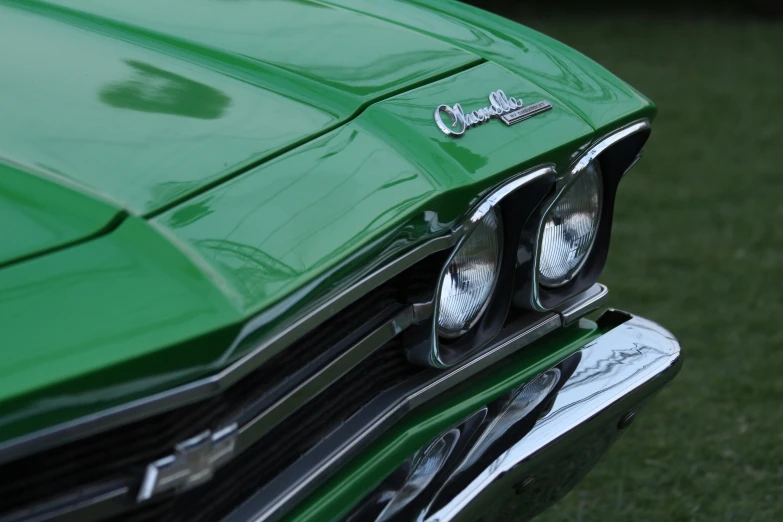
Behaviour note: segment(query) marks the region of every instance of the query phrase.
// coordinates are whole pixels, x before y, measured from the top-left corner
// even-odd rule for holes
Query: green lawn
[[[687,13],[671,19],[627,14],[581,18],[553,14],[531,18],[520,8],[511,16],[578,49],[641,90],[660,106],[644,159],[621,185],[608,267],[602,279],[611,289],[611,304],[661,322],[681,339],[686,362],[678,378],[655,400],[591,474],[565,500],[537,519],[542,522],[622,520],[783,521],[783,174],[783,23],[727,16],[707,20]]]

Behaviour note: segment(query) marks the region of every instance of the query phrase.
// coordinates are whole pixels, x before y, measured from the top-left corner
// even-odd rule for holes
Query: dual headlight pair
[[[545,214],[537,241],[535,271],[538,284],[551,289],[562,287],[574,279],[584,265],[595,242],[602,209],[602,181],[598,161],[593,161],[556,199]],[[500,213],[493,206],[463,240],[445,268],[441,279],[437,315],[438,336],[447,339],[454,339],[461,336],[477,323],[486,309],[498,280],[503,249],[503,225]]]

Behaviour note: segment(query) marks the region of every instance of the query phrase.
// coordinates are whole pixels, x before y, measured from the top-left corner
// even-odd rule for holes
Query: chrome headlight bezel
[[[531,230],[527,238],[531,259],[526,272],[528,278],[515,289],[514,303],[518,306],[540,312],[554,311],[571,298],[595,284],[606,263],[610,241],[616,192],[622,177],[635,164],[650,133],[649,120],[640,120],[619,129],[582,152],[564,174],[558,177],[556,191],[542,207],[537,227]],[[592,165],[598,165],[601,182],[601,199],[598,223],[590,249],[568,280],[557,286],[543,284],[539,276],[539,266],[541,242],[547,214],[551,208],[568,189]]]

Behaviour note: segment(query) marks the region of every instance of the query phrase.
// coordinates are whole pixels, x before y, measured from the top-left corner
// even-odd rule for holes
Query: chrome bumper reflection
[[[675,376],[681,365],[681,348],[672,334],[653,322],[616,311],[608,311],[598,322],[617,326],[524,386],[512,391],[473,415],[444,435],[454,438],[454,431],[458,432],[457,443],[450,444],[451,452],[439,454],[440,463],[423,454],[413,456],[404,466],[408,472],[393,474],[378,488],[386,494],[368,498],[348,519],[355,520],[427,520],[431,521],[520,520],[531,518],[562,497],[588,472],[648,398]],[[423,480],[417,468],[425,462],[433,475]],[[407,483],[411,476],[418,477],[417,488]]]

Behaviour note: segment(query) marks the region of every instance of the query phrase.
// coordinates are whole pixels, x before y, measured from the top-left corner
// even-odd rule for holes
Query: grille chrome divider
[[[236,452],[240,453],[288,417],[297,409],[342,377],[368,356],[414,323],[414,306],[408,306],[396,315],[331,362],[320,371],[302,383],[267,409],[242,426],[239,431]]]
[[[451,248],[459,241],[495,202],[522,185],[528,180],[527,174],[553,166],[547,164],[536,166],[506,180],[487,194],[476,208],[470,209],[466,218],[447,234],[430,240],[395,258],[351,283],[344,289],[323,299],[292,322],[254,343],[249,352],[215,374],[165,391],[0,443],[0,464],[103,431],[217,395],[259,367],[265,362],[364,295],[432,254]],[[227,351],[229,355],[249,339],[266,320],[266,314],[261,313],[247,322],[237,338]],[[610,134],[601,143],[613,143],[614,136],[628,131],[621,129]],[[628,126],[649,125],[647,119]]]

